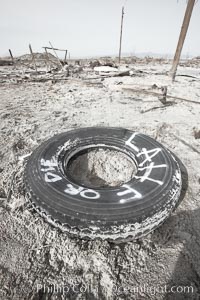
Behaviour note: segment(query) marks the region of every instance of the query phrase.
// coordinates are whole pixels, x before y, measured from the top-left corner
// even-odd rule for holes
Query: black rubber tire
[[[37,211],[50,223],[64,231],[81,238],[97,238],[115,241],[124,241],[128,239],[138,238],[150,232],[162,223],[169,215],[176,205],[180,197],[182,182],[179,164],[172,153],[158,142],[148,136],[125,129],[117,128],[92,127],[74,130],[57,135],[44,142],[33,152],[28,161],[25,170],[25,183],[26,193]],[[73,180],[64,170],[69,160],[78,153],[96,147],[103,147],[120,151],[128,155],[137,166],[137,174],[133,179],[119,187],[91,189]]]

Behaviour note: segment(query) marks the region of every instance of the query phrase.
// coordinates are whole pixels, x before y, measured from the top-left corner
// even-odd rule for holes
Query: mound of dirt
[[[48,54],[44,53],[34,53],[34,62],[31,54],[27,54],[20,56],[17,58],[17,62],[28,65],[30,68],[34,68],[34,63],[35,63],[37,67],[46,67],[47,65],[52,68],[59,65],[60,67],[60,63],[59,63],[57,58],[52,54],[48,52]]]
[[[34,57],[36,61],[41,60],[45,60],[47,59],[47,55],[44,51],[44,53],[34,53]],[[30,54],[25,54],[20,56],[19,55],[18,59],[23,61],[26,60],[24,61],[32,60],[32,55]],[[53,54],[49,53],[48,52],[48,57],[50,60],[57,61],[57,59]]]

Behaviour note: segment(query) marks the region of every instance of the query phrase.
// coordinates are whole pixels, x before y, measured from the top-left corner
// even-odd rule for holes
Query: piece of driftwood
[[[49,78],[37,78],[31,79],[31,81],[38,82],[42,82],[53,81],[55,83],[58,81],[62,81],[69,80],[69,78],[55,78],[51,77]]]
[[[138,93],[148,94],[151,95],[161,97],[163,96],[163,94],[147,90],[141,89],[136,89],[129,87],[131,88],[125,88],[125,87],[121,89],[125,90],[130,91]],[[169,98],[182,101],[190,103],[200,104],[200,102],[193,100],[191,100],[179,97],[168,95],[166,95],[166,98]]]
[[[68,50],[55,48],[53,47],[54,48],[51,47],[43,47],[41,48],[52,50],[61,51],[65,51],[66,52]]]
[[[200,78],[198,77],[186,74],[179,74],[175,76],[178,77],[186,77],[200,80]]]
[[[176,104],[176,102],[175,102],[169,101],[171,102],[167,102],[165,105],[161,106],[157,106],[150,108],[146,110],[141,110],[142,115],[143,114],[148,112],[151,111],[158,109],[162,109],[168,106],[170,106],[174,104]]]
[[[188,147],[195,152],[195,153],[200,154],[200,151],[195,148],[196,147],[191,146],[191,144],[190,144],[179,137],[177,135],[173,134],[172,134],[174,137],[186,146]]]

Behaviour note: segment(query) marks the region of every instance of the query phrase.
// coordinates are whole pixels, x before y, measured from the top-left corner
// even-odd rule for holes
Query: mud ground
[[[57,299],[98,299],[102,300],[123,299],[199,299],[200,295],[200,145],[200,139],[195,139],[194,132],[200,130],[200,104],[173,99],[171,105],[165,107],[156,96],[123,90],[123,86],[136,87],[147,86],[150,90],[153,85],[168,86],[168,93],[174,96],[200,102],[200,64],[195,66],[185,65],[179,68],[178,76],[173,84],[166,72],[170,67],[169,63],[152,62],[147,64],[132,65],[131,68],[139,72],[135,76],[115,77],[95,80],[89,79],[89,75],[85,73],[86,80],[70,78],[65,81],[51,82],[37,82],[8,80],[0,84],[0,215],[0,300],[15,300],[30,299],[34,300]],[[44,140],[60,132],[86,126],[117,126],[148,134],[173,151],[183,162],[188,172],[188,188],[184,198],[178,207],[163,225],[143,239],[117,245],[102,241],[83,241],[69,237],[45,222],[31,207],[24,196],[23,173],[25,164],[29,154]],[[11,72],[13,67],[8,66],[6,72]],[[5,67],[1,67],[0,71],[5,72]]]

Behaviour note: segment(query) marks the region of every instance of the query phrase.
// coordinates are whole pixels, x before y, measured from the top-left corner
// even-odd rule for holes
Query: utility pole
[[[123,26],[124,12],[124,7],[122,7],[121,21],[121,25],[120,38],[119,53],[119,65],[121,61],[121,52],[122,38]]]
[[[195,0],[188,0],[187,6],[183,22],[181,30],[177,47],[175,55],[173,61],[173,63],[170,73],[173,82],[175,79],[176,74],[178,65],[180,60],[181,54],[187,32],[190,21],[190,20],[195,2]]]

